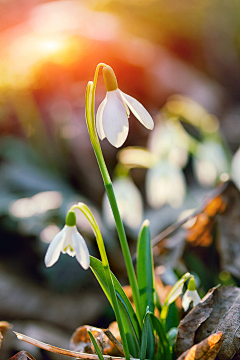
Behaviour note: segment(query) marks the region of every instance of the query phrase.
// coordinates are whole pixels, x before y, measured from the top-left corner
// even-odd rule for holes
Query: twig
[[[232,180],[230,180],[221,184],[208,195],[206,199],[194,212],[183,219],[171,225],[164,230],[151,241],[152,247],[156,246],[168,236],[170,235],[183,225],[183,224],[192,219],[201,213],[205,208],[213,199],[214,198],[221,194],[227,187],[231,181]],[[135,265],[136,262],[136,258],[137,254],[136,253],[132,256],[132,260]]]
[[[14,332],[19,340],[21,340],[38,347],[45,350],[58,354],[76,358],[86,360],[98,360],[98,356],[97,355],[78,352],[64,349],[44,343],[22,334],[15,332]],[[125,360],[125,358],[109,356],[107,355],[103,355],[104,359],[107,360]],[[131,359],[134,360],[140,360],[138,359]]]
[[[124,350],[122,345],[116,338],[109,329],[105,329],[107,330],[103,330],[104,333],[114,345],[119,351],[124,357]]]

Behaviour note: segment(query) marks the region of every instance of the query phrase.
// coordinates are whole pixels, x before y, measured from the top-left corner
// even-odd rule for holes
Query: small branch
[[[73,351],[68,350],[53,346],[34,339],[25,335],[15,332],[14,332],[19,340],[21,340],[38,347],[45,350],[58,354],[76,358],[86,360],[97,360],[99,359],[97,355],[84,353]],[[103,355],[104,359],[107,360],[125,360],[125,358],[108,356],[107,355]],[[138,359],[131,359],[134,360],[140,360]]]
[[[152,239],[151,244],[153,248],[157,245],[167,237],[173,233],[185,223],[191,219],[192,219],[201,213],[212,200],[216,197],[223,193],[223,192],[227,187],[231,181],[230,180],[221,184],[215,189],[211,192],[203,202],[193,213],[181,220],[171,225],[164,230],[158,235],[154,238]],[[136,253],[132,256],[132,260],[135,265],[136,262]]]
[[[109,329],[107,329],[103,331],[104,333],[114,345],[119,351],[124,357],[124,350],[122,345],[116,338]]]

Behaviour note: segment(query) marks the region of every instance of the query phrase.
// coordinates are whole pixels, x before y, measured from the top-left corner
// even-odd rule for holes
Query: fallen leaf
[[[36,360],[32,355],[27,352],[22,350],[22,351],[19,352],[12,357],[7,360],[28,360],[26,359],[32,360]]]
[[[92,326],[85,325],[76,329],[72,336],[70,340],[70,349],[73,351],[77,351],[82,353],[95,354],[94,346],[93,346],[87,331],[90,330],[95,338],[97,338],[99,344],[103,350],[105,355],[119,356],[123,355],[119,351],[109,339],[105,334],[103,330]],[[110,325],[109,329],[113,334],[118,341],[120,336],[118,331],[113,331],[114,325]]]
[[[6,321],[0,321],[0,348],[1,348],[3,337],[6,331],[12,328],[14,326]]]
[[[213,303],[213,294],[216,288],[212,288],[207,294],[198,305],[191,310],[184,318],[179,324],[178,331],[175,344],[175,348],[176,356],[179,357],[183,353],[194,345],[195,334],[197,330],[209,317],[213,309],[212,307]]]
[[[223,212],[217,214],[216,218],[218,225],[219,232],[218,247],[219,255],[220,253],[221,268],[230,272],[234,276],[240,279],[240,193],[236,186],[235,186],[233,182],[229,182],[227,187],[222,193],[222,198],[224,203],[226,203],[226,210]]]
[[[222,345],[218,353],[218,360],[229,360],[233,358],[235,359],[240,357],[240,288],[234,287],[232,285],[227,287],[215,288],[202,299],[201,303],[192,309],[179,324],[175,347],[177,356],[186,351],[186,350],[204,340],[214,333],[219,332],[223,332],[223,340]],[[208,315],[205,320],[201,318],[201,308],[204,307]]]
[[[193,346],[188,350],[181,355],[177,360],[214,360],[216,357],[223,341],[222,338],[222,332],[218,332],[211,335],[200,343]]]

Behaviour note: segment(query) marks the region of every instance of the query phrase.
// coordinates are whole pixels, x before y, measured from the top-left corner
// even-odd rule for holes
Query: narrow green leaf
[[[162,323],[153,313],[149,313],[154,330],[155,330],[159,340],[158,343],[158,348],[157,352],[155,356],[156,359],[172,360],[172,349],[167,335],[164,327]]]
[[[121,316],[129,347],[129,350],[132,356],[138,357],[140,352],[140,326],[135,312],[130,302],[120,284],[112,272],[112,276],[113,282],[119,304]],[[99,283],[108,299],[112,306],[110,293],[107,284],[104,268],[101,261],[91,256],[90,257],[90,265],[91,269],[99,282]]]
[[[143,321],[142,337],[141,342],[140,360],[145,360],[146,356],[147,348],[148,337],[149,327],[149,317],[147,312],[146,314]]]
[[[94,348],[100,360],[104,360],[104,358],[98,345],[94,337],[91,332],[91,331],[88,330],[88,333],[92,343],[93,343]]]
[[[170,291],[166,299],[165,300],[160,316],[161,320],[165,323],[167,317],[169,306],[172,303],[176,300],[179,295],[181,295],[184,283],[192,276],[191,274],[187,272],[177,281]]]
[[[159,359],[166,360],[172,360],[172,349],[165,330],[164,327],[159,319],[151,312],[147,310],[146,314],[144,318],[144,323],[142,332],[142,336],[141,351],[140,360],[144,360],[146,357],[147,351],[149,347],[147,343],[148,343],[149,335],[149,330],[151,329],[155,331],[158,338],[158,347],[157,352],[154,357],[154,353],[155,347],[153,348],[153,352],[150,358],[152,359],[153,357],[157,360]]]
[[[149,311],[154,312],[154,282],[153,261],[150,232],[149,225],[149,221],[145,220],[143,223],[139,234],[137,248],[137,276],[138,284],[140,295],[140,303],[141,307],[142,319],[144,318],[146,312],[147,306],[149,309]]]

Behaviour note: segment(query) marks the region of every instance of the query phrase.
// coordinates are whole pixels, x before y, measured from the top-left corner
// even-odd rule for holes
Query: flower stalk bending
[[[95,92],[98,74],[100,66],[106,67],[107,65],[103,64],[99,64],[96,69],[94,81],[88,83],[86,93],[86,120],[92,145],[97,159],[102,176],[105,187],[109,200],[113,213],[120,242],[126,266],[130,284],[133,294],[133,298],[136,310],[136,314],[140,324],[141,322],[141,316],[140,299],[138,287],[136,277],[133,266],[130,252],[125,232],[122,221],[117,204],[113,189],[112,182],[110,177],[104,160],[99,141],[96,130],[95,123]]]

